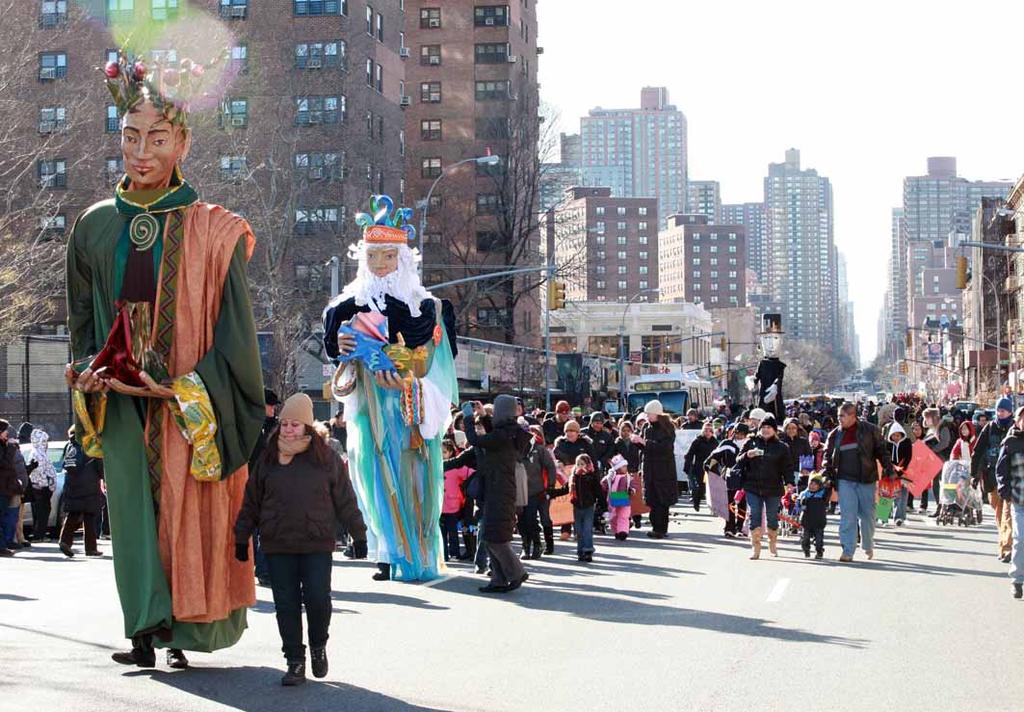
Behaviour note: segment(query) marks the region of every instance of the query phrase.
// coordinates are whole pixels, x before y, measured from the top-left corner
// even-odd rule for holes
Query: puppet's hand
[[[777,383],[773,383],[765,390],[764,401],[767,402],[772,402],[776,400],[778,393],[778,388]]]

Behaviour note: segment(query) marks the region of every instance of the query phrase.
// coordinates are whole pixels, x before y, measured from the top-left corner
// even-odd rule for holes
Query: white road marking
[[[432,587],[436,586],[441,583],[461,577],[463,575],[460,573],[451,573],[447,576],[443,577],[426,582],[421,584],[422,587]]]
[[[770,603],[779,602],[782,598],[786,591],[790,582],[790,578],[779,579],[767,597],[766,602]]]

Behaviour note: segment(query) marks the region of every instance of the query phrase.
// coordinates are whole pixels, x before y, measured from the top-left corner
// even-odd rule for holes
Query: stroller
[[[963,461],[952,460],[944,464],[941,475],[940,504],[940,513],[936,521],[940,525],[950,526],[955,523],[960,526],[969,526],[981,523],[982,517],[982,503],[980,493],[972,486],[969,467]]]
[[[796,488],[794,485],[786,485],[786,492],[781,501],[781,505],[779,515],[781,535],[785,537],[794,536],[799,536],[801,527],[800,522],[801,509]]]

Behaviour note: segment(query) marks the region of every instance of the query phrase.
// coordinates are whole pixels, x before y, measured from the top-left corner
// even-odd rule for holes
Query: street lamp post
[[[477,165],[494,166],[500,163],[500,155],[487,155],[469,158],[458,161],[442,170],[441,174],[435,179],[429,189],[425,199],[417,203],[420,210],[419,241],[419,251],[421,259],[419,265],[421,280],[423,275],[423,261],[424,241],[427,222],[427,216],[431,197],[434,190],[443,177],[456,167],[469,163],[476,163]]]
[[[627,395],[625,371],[625,319],[631,305],[637,298],[644,294],[652,292],[660,292],[660,288],[655,287],[641,290],[630,297],[624,308],[620,322],[619,337],[619,391],[622,402],[623,410],[626,410],[626,401]]]

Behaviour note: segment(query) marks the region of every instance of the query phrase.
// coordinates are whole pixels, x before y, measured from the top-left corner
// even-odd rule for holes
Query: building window
[[[639,207],[638,210],[638,214],[641,216],[647,216],[648,214],[648,208],[646,207]]]
[[[606,243],[606,236],[602,235],[599,235],[595,236],[595,244],[600,245],[605,245]]]
[[[433,179],[439,177],[442,172],[442,161],[440,157],[430,157],[421,159],[421,177],[425,179]]]
[[[625,231],[627,228],[627,223],[624,221],[617,221],[617,230],[621,231]]]
[[[618,216],[625,216],[626,214],[626,208],[622,206],[618,206],[616,212]]]
[[[58,106],[56,107],[45,107],[40,110],[39,123],[38,129],[40,134],[45,134],[63,132],[66,128],[66,111],[65,107]]]
[[[719,278],[718,277],[718,271],[713,269],[710,273],[710,278],[715,279]]]
[[[730,291],[737,291],[737,284],[733,283],[730,283],[729,288]]]
[[[294,158],[296,173],[301,176],[311,181],[328,180],[344,177],[341,154],[334,152],[311,152],[307,153],[297,153]]]
[[[508,26],[509,22],[509,10],[508,5],[498,5],[494,6],[476,6],[474,12],[474,25],[477,27],[502,26]]]
[[[39,25],[44,28],[51,28],[67,21],[67,0],[42,0],[41,7]]]
[[[476,194],[476,215],[496,215],[499,211],[499,197],[497,194],[483,193]]]
[[[335,207],[322,207],[309,209],[295,209],[294,235],[307,235],[331,233],[335,231],[339,224],[339,209]]]
[[[67,69],[67,55],[63,52],[48,52],[39,55],[39,77],[42,81],[66,78]]]
[[[638,229],[642,231],[646,231],[648,228],[648,223],[645,221],[640,221],[638,224]]]
[[[441,8],[421,8],[420,13],[420,29],[433,29],[441,27]]]
[[[322,264],[294,264],[295,278],[301,290],[311,292],[320,292],[323,288],[323,276],[324,270]]]
[[[134,0],[107,0],[107,10],[106,17],[108,24],[113,24],[131,22],[134,18]]]
[[[729,252],[732,253],[736,253],[737,251],[737,246],[735,245],[729,245]]]
[[[643,275],[647,275],[649,270],[648,266],[644,265],[640,265],[638,269],[639,269],[639,274]]]
[[[693,257],[695,258],[692,258],[692,264],[695,266],[700,266],[701,264],[701,259],[697,257]]]
[[[485,327],[502,327],[508,323],[508,310],[504,308],[477,308],[477,325]]]
[[[701,251],[701,246],[699,245],[693,245],[692,252],[695,253],[700,253]]]
[[[46,188],[67,188],[67,182],[66,163],[65,159],[56,159],[52,160],[41,160],[37,162],[37,172],[40,186]]]
[[[716,258],[710,258],[710,263],[712,266],[716,266],[718,263],[718,259]]]
[[[326,42],[300,43],[295,45],[295,66],[301,69],[339,68],[347,69],[347,62],[346,45],[344,41],[338,40]]]
[[[64,234],[66,227],[66,215],[62,213],[40,219],[40,228],[48,237],[58,237]]]
[[[638,289],[643,290],[650,288],[648,286],[649,284],[647,280],[640,280],[638,284]]]
[[[475,64],[503,64],[507,62],[508,54],[508,43],[481,43],[475,45]]]
[[[425,82],[420,84],[421,90],[421,103],[440,103],[442,99],[442,91],[441,82]]]
[[[629,287],[627,281],[623,280],[619,280],[617,283],[617,286],[619,290],[625,290]]]
[[[221,117],[221,126],[243,127],[247,126],[248,114],[248,106],[247,99],[229,99],[226,100]]]
[[[375,35],[377,40],[382,43],[384,42],[384,26],[383,15],[380,13],[376,13],[375,20]]]
[[[700,279],[701,275],[701,271],[699,270],[693,270],[692,275],[694,279]]]
[[[642,235],[638,237],[638,243],[641,245],[648,245],[648,237],[644,235]]]
[[[307,16],[330,15],[347,14],[347,0],[293,0],[293,11],[296,16]]]
[[[595,273],[599,275],[603,275],[606,274],[606,266],[604,265],[597,265],[595,268]]]
[[[383,72],[382,65],[376,62],[375,67],[375,88],[378,93],[383,94]]]
[[[492,231],[476,231],[476,248],[477,252],[492,252],[500,250],[503,241],[500,233]]]
[[[119,132],[120,126],[120,119],[116,105],[107,105],[106,110],[105,131],[109,133],[115,133]]]
[[[220,15],[223,19],[236,20],[245,19],[247,16],[248,0],[220,0]]]
[[[226,180],[233,180],[241,178],[246,174],[247,170],[246,156],[220,156],[220,173],[222,178]]]
[[[507,117],[488,117],[486,118],[478,118],[475,122],[475,138],[479,140],[507,140],[509,137],[510,129]]]
[[[626,251],[618,251],[617,253],[617,257],[619,260],[623,260],[627,259],[627,255]]]
[[[605,250],[602,249],[597,251],[595,256],[597,260],[602,260],[606,259],[606,254]]]
[[[600,234],[605,232],[605,223],[602,221],[596,221],[595,228],[596,232]]]
[[[339,96],[308,96],[296,98],[296,114],[295,125],[332,124],[337,123],[345,117],[339,110],[340,100]]]
[[[711,245],[710,248],[710,252],[713,253],[717,253],[718,249],[718,246],[716,245]]]
[[[248,68],[247,45],[245,44],[231,46],[230,55],[230,60],[232,65],[235,70],[242,73],[247,72]]]
[[[123,156],[116,156],[114,157],[106,157],[105,162],[105,175],[108,182],[115,183],[124,175]]]
[[[648,259],[648,252],[646,251],[639,251],[638,253],[638,257],[640,260],[644,260],[644,261]]]
[[[509,99],[508,81],[504,80],[489,80],[485,81],[475,81],[475,97],[477,101],[505,100]]]
[[[628,273],[628,269],[626,265],[619,265],[617,269],[618,274],[620,275],[624,275]]]
[[[374,64],[372,59],[368,58],[365,65],[365,79],[367,87],[373,88],[374,84],[374,79],[373,70]]]
[[[441,45],[422,45],[420,52],[420,65],[439,66],[442,64],[442,56]]]
[[[178,0],[151,0],[151,19],[158,21],[174,20],[178,15],[179,7]]]
[[[599,216],[604,216],[605,214],[605,207],[603,206],[597,206],[595,210],[595,214]]]
[[[606,281],[602,280],[597,280],[595,283],[595,288],[599,290],[602,290],[606,288]]]
[[[617,235],[617,244],[620,245],[626,245],[627,243],[627,237],[623,235],[619,235],[618,237]]]

